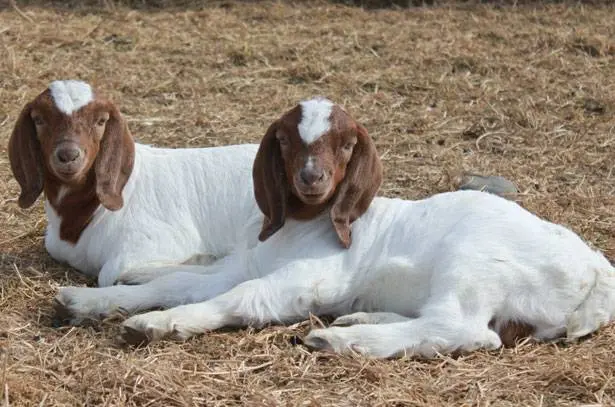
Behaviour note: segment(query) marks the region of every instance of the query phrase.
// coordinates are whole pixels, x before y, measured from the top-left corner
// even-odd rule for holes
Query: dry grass
[[[10,7],[0,10],[0,144],[4,150],[20,107],[56,78],[78,77],[96,84],[119,101],[136,137],[145,142],[168,146],[203,146],[256,141],[275,117],[302,98],[321,93],[343,104],[371,131],[386,164],[385,195],[417,198],[452,188],[453,175],[463,170],[503,175],[516,181],[522,189],[520,203],[548,219],[568,225],[615,259],[615,121],[615,8],[602,5],[531,4],[524,6],[473,5],[369,10],[327,2],[293,4],[228,1],[202,6],[184,1],[185,8],[154,8],[136,0],[132,9],[109,0],[87,7],[46,6],[44,1],[19,2],[23,15]],[[41,203],[31,210],[19,210],[15,202],[18,191],[4,152],[0,157],[0,272],[0,405],[124,405],[128,406],[233,405],[539,405],[615,404],[615,326],[608,327],[582,343],[569,346],[524,344],[498,352],[479,352],[459,359],[375,361],[310,353],[290,340],[308,329],[308,322],[296,326],[212,333],[183,344],[164,343],[137,350],[124,349],[116,343],[117,320],[89,328],[52,328],[51,300],[58,285],[93,283],[48,258],[41,243],[45,224]]]

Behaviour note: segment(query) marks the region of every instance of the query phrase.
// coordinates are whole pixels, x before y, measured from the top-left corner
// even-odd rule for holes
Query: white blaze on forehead
[[[316,98],[306,101],[300,102],[302,113],[301,121],[298,125],[299,134],[302,140],[308,145],[314,142],[324,134],[330,130],[331,125],[330,118],[333,106],[333,103],[327,99],[323,98]]]
[[[62,112],[69,115],[78,110],[89,103],[93,100],[93,93],[90,85],[82,81],[70,80],[66,80],[62,81],[55,81],[50,84],[49,89],[51,93],[51,96],[57,108]]]

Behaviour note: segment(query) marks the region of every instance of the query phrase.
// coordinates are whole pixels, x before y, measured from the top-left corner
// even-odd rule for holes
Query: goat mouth
[[[309,204],[316,204],[321,203],[326,200],[327,196],[327,191],[319,192],[307,192],[297,191],[299,192],[299,196],[302,201]]]
[[[83,169],[81,165],[77,168],[60,168],[54,167],[54,171],[57,177],[64,181],[73,181],[79,179]]]

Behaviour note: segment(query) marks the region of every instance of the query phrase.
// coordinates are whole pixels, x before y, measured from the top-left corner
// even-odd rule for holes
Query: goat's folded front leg
[[[318,271],[306,261],[300,261],[263,278],[250,280],[238,285],[229,291],[206,302],[181,306],[165,311],[156,311],[135,316],[125,321],[122,326],[122,337],[127,343],[138,344],[169,338],[184,340],[198,334],[228,326],[260,326],[272,322],[286,323],[296,321],[308,316],[310,312],[317,313],[336,313],[348,309],[351,299],[345,299],[348,287],[339,275],[335,277],[334,272],[324,273]]]
[[[162,268],[164,272],[162,276],[140,285],[112,286],[95,288],[83,287],[61,287],[55,300],[56,316],[67,322],[78,324],[85,320],[97,320],[119,311],[129,315],[137,312],[159,308],[167,309],[180,305],[205,301],[229,290],[236,285],[248,279],[245,273],[247,267],[244,257],[235,255],[223,258],[209,266],[181,265],[170,266]],[[155,275],[157,268],[147,269],[143,268],[143,272],[150,270]]]
[[[87,320],[98,320],[118,311],[129,315],[137,312],[159,308],[171,308],[179,305],[205,301],[227,291],[244,279],[238,272],[227,271],[219,273],[202,275],[190,272],[178,272],[164,276],[142,285],[101,287],[97,288],[83,287],[61,287],[55,301],[56,317],[72,324],[79,324]]]

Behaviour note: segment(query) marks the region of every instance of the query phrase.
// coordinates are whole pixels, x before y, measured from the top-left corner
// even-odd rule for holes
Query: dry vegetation
[[[0,191],[0,330],[0,402],[12,405],[124,405],[128,406],[239,405],[544,405],[615,404],[615,325],[580,343],[569,346],[525,343],[499,352],[480,352],[457,359],[377,361],[312,353],[290,341],[307,330],[309,322],[294,326],[212,333],[183,344],[164,343],[137,350],[123,348],[116,342],[117,320],[88,328],[53,328],[51,301],[58,285],[95,283],[50,260],[43,248],[44,219],[41,202],[33,210],[20,210],[15,203],[19,188],[9,172],[6,144],[20,108],[55,78],[82,78],[97,85],[119,102],[136,137],[144,142],[176,147],[216,145],[257,141],[274,118],[301,99],[320,93],[342,103],[371,131],[387,167],[383,195],[417,198],[453,188],[455,175],[464,170],[505,176],[516,181],[521,189],[520,203],[544,217],[567,225],[615,259],[615,26],[614,6],[519,2],[525,5],[443,4],[433,7],[364,9],[331,2],[278,3],[227,1],[204,6],[185,1],[182,7],[154,7],[138,0],[131,7],[109,0],[86,6],[51,6],[42,1],[19,2],[21,14],[11,7],[0,9]]]

